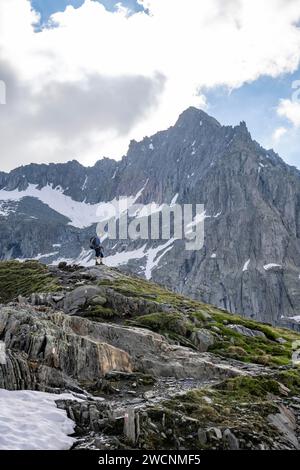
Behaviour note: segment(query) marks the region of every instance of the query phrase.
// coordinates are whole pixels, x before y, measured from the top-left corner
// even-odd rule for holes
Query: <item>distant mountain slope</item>
[[[91,168],[86,168],[74,161],[65,164],[33,165],[19,168],[8,174],[0,172],[0,255],[1,259],[20,258],[36,258],[47,263],[56,263],[64,259],[88,265],[93,263],[88,241],[97,217],[96,213],[99,205],[127,195],[131,204],[155,202],[158,206],[164,203],[203,203],[205,207],[205,243],[203,249],[196,251],[184,251],[183,241],[106,241],[107,263],[112,266],[120,266],[186,294],[248,317],[276,324],[287,322],[283,317],[300,317],[300,172],[289,166],[273,151],[267,151],[252,139],[244,122],[235,127],[222,125],[202,111],[190,107],[180,117],[174,126],[140,142],[132,141],[127,154],[120,162],[104,159]],[[297,328],[296,320],[288,323]]]

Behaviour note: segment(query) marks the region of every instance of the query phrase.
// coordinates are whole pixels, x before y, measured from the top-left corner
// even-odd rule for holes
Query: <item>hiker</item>
[[[103,249],[100,238],[99,238],[98,235],[94,236],[90,239],[90,248],[94,250],[95,250],[96,260],[96,265],[102,265],[104,256]]]

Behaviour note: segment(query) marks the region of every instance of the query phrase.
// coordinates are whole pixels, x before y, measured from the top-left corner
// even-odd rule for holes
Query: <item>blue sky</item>
[[[8,157],[2,165],[2,170],[32,162],[60,162],[75,158],[88,166],[104,156],[120,159],[127,151],[130,140],[140,140],[174,124],[180,113],[190,106],[198,106],[226,125],[236,125],[245,120],[253,137],[267,149],[274,148],[287,162],[300,168],[300,92],[296,95],[293,85],[300,89],[300,0],[263,0],[188,0],[75,0],[0,0],[0,18],[6,18],[0,29],[0,77],[7,85],[8,103],[0,117],[0,142]],[[48,22],[51,14],[58,13],[55,24]],[[40,13],[40,25],[36,24],[36,12]],[[127,12],[116,7],[118,3],[127,8]]]

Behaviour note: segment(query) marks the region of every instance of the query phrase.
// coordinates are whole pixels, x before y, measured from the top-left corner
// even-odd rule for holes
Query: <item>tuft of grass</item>
[[[138,317],[135,321],[130,322],[145,328],[147,328],[159,333],[173,333],[185,336],[193,331],[194,325],[184,316],[178,312],[158,312]]]
[[[184,346],[196,349],[192,342],[189,339],[195,328],[194,324],[183,314],[175,311],[176,312],[159,312],[137,317],[135,320],[126,321],[128,325],[145,328],[163,335],[172,340]]]
[[[104,286],[108,286],[117,292],[119,292],[128,297],[139,297],[153,300],[158,303],[171,305],[175,309],[195,311],[202,304],[187,298],[179,294],[170,291],[152,282],[139,278],[131,277],[123,275],[125,276],[113,281],[105,280],[100,281],[98,285]]]
[[[4,261],[0,263],[0,303],[7,303],[16,300],[19,295],[27,297],[32,293],[50,292],[54,292],[60,289],[59,281],[50,273],[45,265],[43,265],[36,261],[27,261],[23,263],[16,261]]]
[[[85,311],[85,316],[93,320],[102,319],[107,320],[116,317],[116,313],[113,309],[99,305],[95,305],[97,306],[92,306],[88,307]]]
[[[283,336],[287,343],[281,344],[277,343],[275,339],[256,337],[246,337],[236,332],[220,323],[216,323],[221,333],[218,340],[210,349],[213,352],[224,357],[235,359],[238,359],[245,362],[251,362],[266,365],[276,366],[287,365],[291,363],[292,353],[292,344],[294,336],[294,333],[290,332],[285,332],[281,335],[278,334],[278,337]],[[257,323],[251,328],[258,330],[266,325],[261,325]],[[239,347],[243,352],[240,356],[238,353]]]
[[[251,402],[252,398],[266,398],[267,393],[279,394],[280,385],[276,379],[262,376],[252,377],[240,376],[230,379],[228,379],[216,386],[216,389],[220,391],[224,394],[224,398],[226,395],[232,400],[246,400]]]

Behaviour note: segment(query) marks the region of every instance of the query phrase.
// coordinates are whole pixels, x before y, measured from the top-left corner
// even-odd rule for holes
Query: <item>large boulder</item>
[[[193,332],[191,336],[191,340],[200,352],[204,352],[208,351],[209,347],[213,345],[214,343],[214,337],[208,330],[204,329],[200,329],[195,332]]]
[[[105,303],[105,292],[103,288],[93,285],[87,285],[81,286],[76,288],[65,296],[64,300],[64,304],[63,308],[66,313],[72,314],[76,314],[80,310],[84,308],[97,297],[101,299],[101,304]]]

